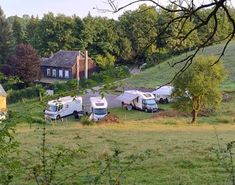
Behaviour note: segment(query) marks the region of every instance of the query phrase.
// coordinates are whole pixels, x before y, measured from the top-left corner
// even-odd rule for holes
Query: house
[[[7,108],[6,103],[7,94],[1,84],[0,85],[0,111],[5,112]]]
[[[79,51],[65,51],[61,50],[48,58],[42,58],[42,60],[40,66],[40,73],[41,79],[40,81],[44,82],[46,78],[48,80],[52,79],[56,80],[60,79],[61,80],[78,79],[76,80],[84,79],[88,79],[91,74],[96,71],[97,71],[97,68],[95,63],[89,56],[88,58],[88,53],[89,52],[85,51],[85,54]]]

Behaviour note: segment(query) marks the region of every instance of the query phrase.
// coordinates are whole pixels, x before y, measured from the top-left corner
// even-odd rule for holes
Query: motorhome
[[[103,97],[90,97],[90,108],[91,112],[90,116],[90,120],[97,121],[104,118],[108,113],[107,111],[108,105],[107,101],[105,97],[101,98]]]
[[[167,86],[157,87],[155,88],[157,89],[152,92],[154,95],[157,102],[161,103],[165,103],[172,102],[172,97],[171,97],[173,90],[173,86],[169,86],[165,85]]]
[[[130,109],[135,108],[133,109],[143,110],[147,112],[155,112],[159,109],[158,108],[155,98],[153,94],[149,92],[143,92],[136,90],[126,90],[128,91],[124,91],[124,93],[117,97],[118,100],[122,102],[122,106],[123,106],[130,110]]]
[[[82,116],[83,114],[82,97],[78,96],[76,97],[66,96],[68,97],[63,97],[58,99],[49,101],[47,105],[47,107],[44,113],[46,118],[55,119],[59,119],[73,114],[76,117]]]

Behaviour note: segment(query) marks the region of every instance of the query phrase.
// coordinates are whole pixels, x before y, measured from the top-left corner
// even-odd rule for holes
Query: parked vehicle
[[[161,88],[157,87],[155,88],[157,89],[152,92],[154,95],[157,102],[161,103],[165,103],[172,102],[172,97],[171,97],[173,90],[173,86],[164,86],[160,87]]]
[[[107,101],[104,96],[103,98],[101,97],[90,97],[90,109],[91,113],[89,118],[91,119],[89,120],[97,121],[104,118],[108,113],[107,111],[108,105]]]
[[[73,114],[75,117],[79,117],[83,115],[82,97],[78,96],[79,97],[75,97],[67,96],[68,97],[63,97],[56,100],[53,100],[49,101],[46,109],[44,113],[46,118],[55,119],[59,119]]]
[[[149,92],[143,92],[136,90],[126,90],[128,91],[123,91],[125,92],[116,98],[122,102],[122,106],[128,108],[126,109],[130,110],[134,108],[134,109],[143,110],[147,112],[155,112],[159,109],[158,108],[155,98],[153,94]]]

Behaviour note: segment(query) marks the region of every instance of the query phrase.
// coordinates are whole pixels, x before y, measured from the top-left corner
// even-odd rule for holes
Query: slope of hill
[[[187,53],[181,55],[168,60],[162,63],[151,68],[145,70],[139,74],[134,75],[125,81],[126,85],[126,86],[133,87],[137,87],[154,88],[159,85],[162,85],[170,81],[179,68],[179,66],[175,68],[170,67],[169,64],[179,60],[183,57],[187,56]],[[228,77],[225,81],[222,86],[223,90],[231,91],[235,90],[235,60],[234,62],[235,56],[235,42],[231,42],[233,43],[230,43],[223,58],[222,58],[225,66],[228,71]],[[220,45],[216,45],[208,47],[199,53],[202,55],[219,55],[222,51],[224,44],[218,44]]]

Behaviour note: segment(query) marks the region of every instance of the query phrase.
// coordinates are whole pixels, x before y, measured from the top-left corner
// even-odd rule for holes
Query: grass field
[[[227,184],[228,176],[226,172],[219,164],[214,149],[218,148],[215,131],[216,128],[218,134],[221,139],[221,145],[234,140],[235,130],[235,93],[230,93],[231,101],[223,103],[220,111],[216,114],[209,117],[199,117],[198,124],[190,125],[190,117],[177,117],[152,119],[153,114],[137,111],[127,111],[120,108],[111,109],[110,112],[120,118],[120,124],[98,124],[90,126],[82,126],[80,122],[72,117],[64,119],[64,121],[51,122],[51,124],[46,126],[47,132],[47,146],[52,149],[57,146],[64,146],[71,149],[78,146],[88,152],[81,157],[76,157],[73,166],[58,171],[58,177],[62,177],[89,166],[94,160],[101,159],[104,155],[109,154],[113,148],[118,148],[122,151],[121,158],[134,154],[147,153],[150,155],[142,161],[132,165],[124,174],[122,184],[133,185],[131,184],[142,185],[180,185],[202,185],[206,184],[211,185],[218,185]],[[19,153],[20,159],[30,166],[26,161],[30,157],[29,153],[36,153],[39,149],[42,142],[42,136],[41,125],[33,123],[30,125],[25,122],[23,115],[16,128],[16,138],[20,143]],[[27,114],[36,118],[42,118],[44,104],[34,100],[22,103],[14,104],[9,107],[17,116]],[[26,178],[28,173],[23,171],[14,184],[35,184],[31,178]],[[75,177],[67,184],[85,184],[85,178],[89,171],[85,171]],[[160,105],[160,109],[170,109],[170,105]],[[93,168],[89,173],[95,172]],[[37,156],[33,160],[38,161]]]
[[[175,73],[177,72],[177,68],[171,68],[168,63],[172,63],[181,59],[187,55],[188,54],[183,54],[183,55],[170,59],[167,61],[165,61],[159,65],[157,65],[151,68],[145,70],[139,74],[133,76],[125,81],[125,85],[129,87],[137,87],[154,88],[159,85],[165,84],[166,83],[170,81]],[[235,42],[232,42],[228,47],[224,56],[223,57],[224,64],[228,72],[228,77],[225,81],[222,86],[223,90],[231,91],[235,90],[235,64],[234,60],[235,56],[234,52],[235,48]],[[220,44],[218,45],[210,46],[203,50],[200,54],[205,55],[216,55],[220,54],[224,45],[225,44]]]
[[[199,185],[204,184],[215,184],[220,185],[225,184],[228,176],[223,168],[219,166],[215,153],[213,150],[218,147],[216,139],[214,127],[208,124],[198,125],[188,125],[177,121],[177,125],[164,125],[155,120],[144,120],[146,121],[124,122],[120,124],[108,125],[82,126],[77,123],[66,123],[47,126],[47,139],[49,147],[63,145],[70,148],[75,148],[77,144],[88,152],[82,159],[75,160],[73,167],[66,171],[63,170],[59,171],[60,176],[64,175],[69,171],[79,170],[90,164],[94,160],[99,158],[106,153],[110,153],[112,148],[117,147],[123,152],[121,156],[127,156],[134,154],[142,153],[148,151],[151,155],[143,161],[130,167],[130,168],[125,174],[125,179],[123,179],[123,184],[130,184],[147,185],[160,184],[164,185],[181,184]],[[26,151],[36,152],[40,146],[41,142],[41,133],[37,128],[39,127],[34,125],[30,127],[26,125],[22,125],[17,128],[17,134],[16,139],[21,142],[21,157],[23,161],[28,157]],[[220,138],[222,138],[221,145],[234,139],[235,129],[235,125],[228,124],[226,125],[217,125],[216,127]],[[75,178],[71,184],[84,184],[84,176],[88,173],[84,172]],[[34,184],[29,180],[25,180],[24,175],[18,179],[18,184]]]

